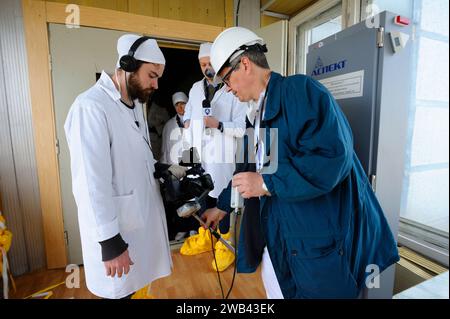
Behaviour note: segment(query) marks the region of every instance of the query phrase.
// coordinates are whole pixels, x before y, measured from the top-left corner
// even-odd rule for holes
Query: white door
[[[287,71],[287,64],[288,22],[283,20],[259,29],[254,31],[256,34],[263,38],[266,43],[268,50],[266,54],[269,65],[272,70],[285,76]]]
[[[77,209],[73,196],[72,189],[69,152],[64,131],[64,123],[71,105],[75,97],[96,83],[96,74],[104,70],[110,73],[114,72],[117,56],[116,44],[119,37],[125,33],[116,31],[92,28],[69,29],[64,25],[50,24],[49,29],[50,48],[52,69],[52,80],[54,100],[56,133],[59,144],[59,167],[64,225],[67,238],[69,263],[82,264],[81,244],[78,224]]]

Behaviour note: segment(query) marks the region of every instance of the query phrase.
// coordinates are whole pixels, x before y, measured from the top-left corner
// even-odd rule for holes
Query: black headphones
[[[134,55],[139,46],[144,42],[150,39],[150,37],[144,36],[142,36],[135,41],[130,48],[128,54],[121,57],[120,60],[120,68],[126,72],[130,72],[131,73],[137,71],[137,70],[139,66],[138,60],[135,59]]]

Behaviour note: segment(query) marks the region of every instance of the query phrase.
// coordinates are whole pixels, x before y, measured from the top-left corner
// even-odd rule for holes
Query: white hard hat
[[[198,59],[205,57],[209,57],[210,55],[210,54],[212,43],[206,42],[208,43],[202,43],[200,46],[199,50]]]
[[[157,43],[156,39],[148,39],[139,45],[134,54],[134,58],[141,61],[165,65],[166,62],[164,56]],[[115,67],[120,68],[120,58],[123,56],[128,54],[131,47],[141,36],[133,34],[125,34],[118,39],[117,46],[117,50],[119,58]]]
[[[211,64],[216,73],[218,73],[228,60],[232,60],[245,51],[245,49],[239,50],[242,46],[250,46],[256,44],[264,45],[263,39],[248,29],[241,27],[232,27],[225,30],[217,36],[211,48],[211,52],[210,56],[211,60]]]
[[[177,92],[173,94],[172,97],[173,106],[175,106],[178,102],[182,102],[187,103],[188,99],[188,98],[184,92]]]

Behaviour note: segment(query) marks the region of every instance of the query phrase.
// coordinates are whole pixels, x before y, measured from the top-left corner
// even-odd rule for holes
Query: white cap
[[[184,92],[176,92],[176,93],[172,95],[172,99],[173,105],[174,106],[177,104],[175,103],[182,102],[187,103],[188,99],[188,98]]]
[[[142,43],[137,49],[134,55],[135,59],[141,61],[159,64],[165,65],[165,60],[164,56],[157,43],[155,39],[148,39]],[[118,69],[120,66],[119,62],[121,57],[128,54],[131,47],[135,41],[141,37],[137,35],[131,34],[127,34],[122,36],[118,39],[117,45],[117,49],[119,57],[116,66]]]
[[[211,46],[212,48],[212,43],[207,42],[209,43],[204,43],[200,45],[200,47],[198,57],[199,59],[204,57],[208,57],[210,56]]]

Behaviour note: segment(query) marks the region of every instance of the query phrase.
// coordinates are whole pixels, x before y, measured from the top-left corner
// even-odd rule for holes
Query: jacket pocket
[[[116,208],[117,208],[119,223],[119,227],[121,232],[127,232],[143,227],[143,218],[139,204],[136,192],[134,189],[129,195],[119,196],[114,196],[113,199]]]
[[[348,258],[342,247],[341,241],[337,241],[333,236],[328,237],[306,238],[295,238],[287,239],[287,245],[289,256],[289,261],[292,275],[296,284],[298,297],[309,298],[356,298],[358,294],[358,289],[357,284],[350,270],[348,263]]]

